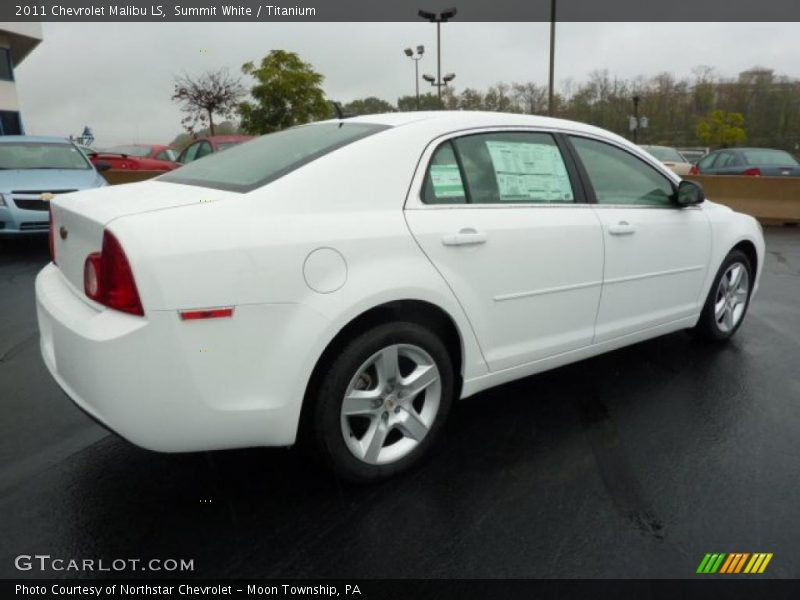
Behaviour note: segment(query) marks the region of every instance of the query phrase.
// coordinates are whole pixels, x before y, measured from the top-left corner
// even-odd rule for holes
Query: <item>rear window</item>
[[[238,192],[247,192],[262,186],[320,157],[344,146],[388,128],[384,125],[342,122],[305,125],[266,135],[190,163],[159,178],[162,181],[207,187]]]
[[[753,150],[747,150],[743,152],[747,163],[753,165],[795,165],[799,163],[788,153],[784,151],[767,149],[757,149]]]

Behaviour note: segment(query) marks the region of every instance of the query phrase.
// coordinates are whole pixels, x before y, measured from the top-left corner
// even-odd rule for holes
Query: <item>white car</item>
[[[53,261],[37,276],[36,289],[42,355],[54,378],[79,407],[138,446],[168,452],[307,443],[342,477],[368,481],[394,474],[420,459],[440,432],[453,401],[497,385],[684,328],[716,341],[729,338],[740,326],[762,270],[765,243],[756,220],[707,201],[697,183],[682,181],[653,157],[615,134],[579,123],[534,116],[464,112],[386,114],[312,124],[267,135],[147,182],[61,196],[52,203]]]

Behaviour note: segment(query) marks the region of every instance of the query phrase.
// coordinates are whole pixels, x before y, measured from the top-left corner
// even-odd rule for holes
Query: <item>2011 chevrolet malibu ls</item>
[[[698,184],[681,180],[647,153],[618,136],[595,127],[550,118],[492,113],[439,112],[377,115],[307,125],[264,136],[143,183],[59,196],[52,204],[51,232],[53,260],[36,278],[42,356],[53,377],[79,407],[138,446],[166,452],[308,443],[341,477],[368,481],[400,472],[422,457],[440,433],[453,401],[508,381],[684,328],[711,340],[726,340],[740,327],[758,283],[764,255],[763,235],[756,220],[706,200]]]

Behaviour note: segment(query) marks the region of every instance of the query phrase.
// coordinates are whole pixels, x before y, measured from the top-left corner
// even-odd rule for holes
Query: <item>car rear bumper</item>
[[[50,264],[37,275],[36,292],[41,351],[45,364],[62,389],[83,411],[126,439],[146,449],[168,452],[193,451],[255,446],[291,445],[295,439],[308,366],[297,355],[312,345],[311,340],[326,323],[318,314],[298,305],[264,305],[237,307],[233,318],[197,322],[181,321],[176,311],[149,311],[143,318],[108,309],[98,310],[69,284],[55,265]],[[281,331],[302,321],[301,334],[285,344]]]

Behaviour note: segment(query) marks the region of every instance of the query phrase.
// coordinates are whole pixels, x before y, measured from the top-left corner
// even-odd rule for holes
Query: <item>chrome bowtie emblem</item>
[[[51,193],[47,192],[46,193],[42,193],[39,198],[43,201],[48,202],[54,199],[55,195]]]

